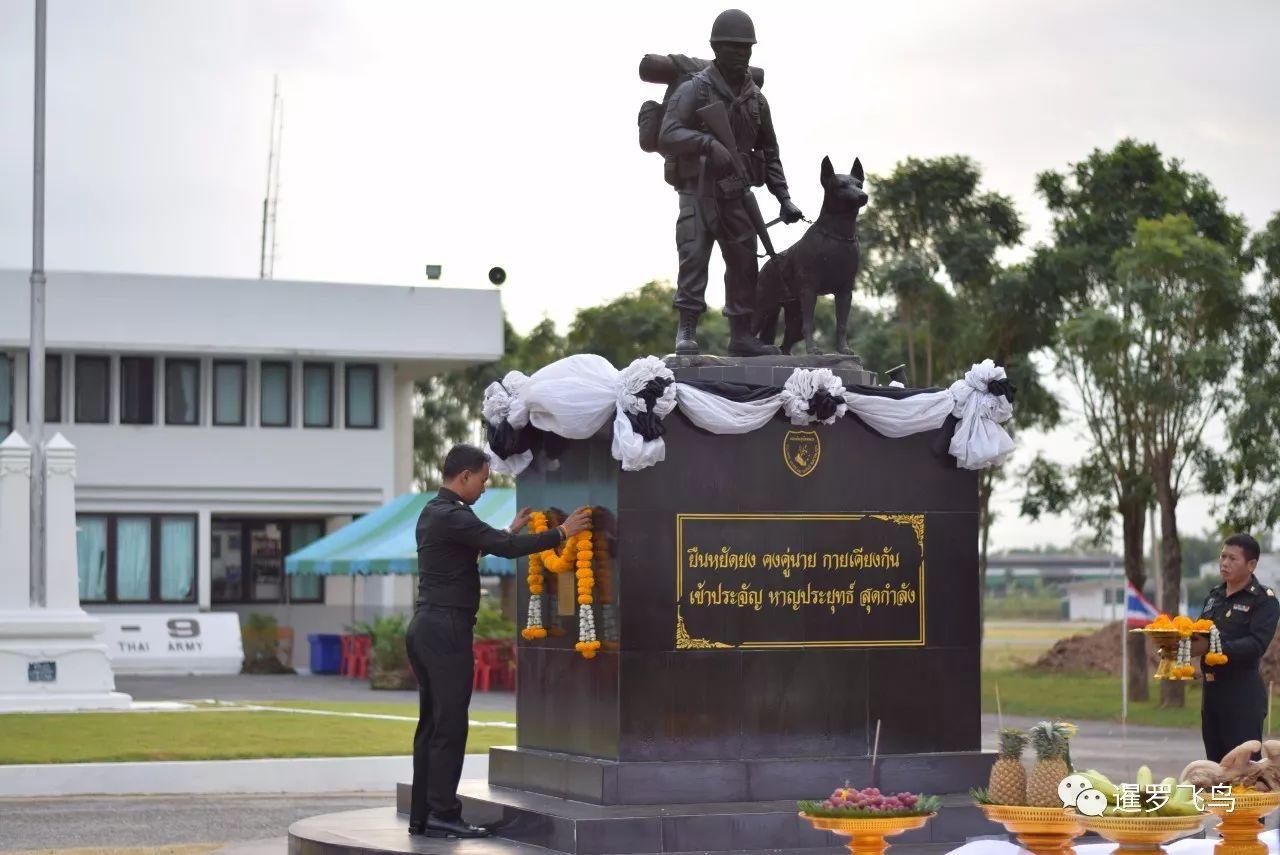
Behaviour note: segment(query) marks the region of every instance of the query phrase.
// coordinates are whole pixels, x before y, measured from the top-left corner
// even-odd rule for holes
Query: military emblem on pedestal
[[[784,461],[792,473],[799,477],[804,477],[812,473],[818,464],[821,452],[821,443],[816,430],[789,430],[784,437],[783,448]]]

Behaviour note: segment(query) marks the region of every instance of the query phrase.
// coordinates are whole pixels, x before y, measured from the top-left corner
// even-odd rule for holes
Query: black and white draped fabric
[[[486,388],[483,412],[490,434],[489,451],[494,471],[517,475],[527,468],[546,433],[572,440],[592,437],[613,418],[612,453],[626,471],[638,471],[666,459],[663,420],[677,407],[695,426],[716,434],[736,434],[757,430],[781,413],[795,425],[830,424],[851,414],[884,436],[900,437],[955,425],[948,451],[960,467],[977,470],[1001,465],[1015,447],[1002,425],[1012,417],[1014,390],[1004,370],[989,359],[977,364],[947,390],[922,390],[869,386],[847,389],[830,369],[795,369],[782,388],[701,380],[677,381],[661,359],[651,356],[636,360],[620,372],[602,357],[584,353],[559,360],[528,376],[515,371]]]

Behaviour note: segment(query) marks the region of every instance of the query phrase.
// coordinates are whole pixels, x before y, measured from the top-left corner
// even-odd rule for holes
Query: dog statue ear
[[[859,158],[856,157],[850,174],[861,183],[865,180],[864,170]]]
[[[820,181],[821,186],[826,187],[834,177],[834,169],[829,157],[824,156],[821,164]]]

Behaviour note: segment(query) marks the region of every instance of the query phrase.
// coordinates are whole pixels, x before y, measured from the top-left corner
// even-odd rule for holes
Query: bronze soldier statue
[[[777,348],[762,343],[751,333],[758,270],[757,237],[768,237],[750,187],[764,185],[779,200],[781,221],[792,224],[804,216],[790,199],[769,106],[748,68],[755,39],[754,24],[746,13],[732,8],[720,14],[713,23],[710,41],[716,59],[678,87],[667,103],[657,144],[658,150],[676,165],[670,178],[680,195],[676,231],[679,265],[675,306],[680,315],[675,346],[676,354],[697,354],[696,330],[699,317],[707,309],[704,299],[710,255],[714,244],[719,243],[725,266],[725,309],[731,332],[729,355],[750,356],[779,353]],[[732,138],[725,140],[726,127]]]

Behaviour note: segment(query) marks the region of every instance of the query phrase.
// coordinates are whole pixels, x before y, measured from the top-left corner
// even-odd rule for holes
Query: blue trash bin
[[[310,669],[312,673],[329,674],[339,674],[341,663],[341,647],[340,636],[336,634],[309,634],[308,638],[310,649]]]

